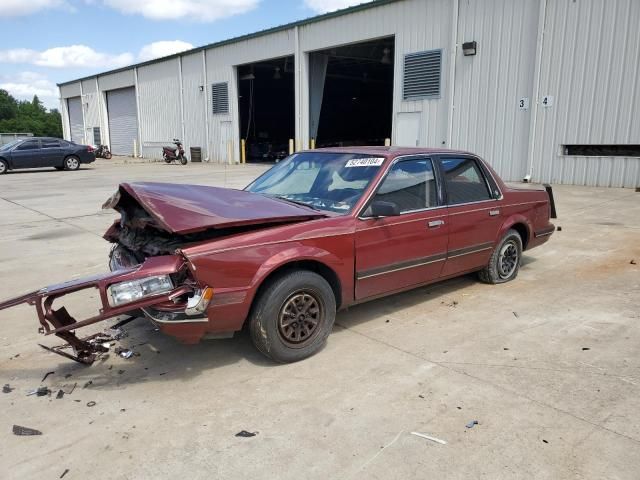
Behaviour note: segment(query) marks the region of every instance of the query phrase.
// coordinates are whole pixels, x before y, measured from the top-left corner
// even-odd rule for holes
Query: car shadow
[[[58,170],[53,167],[43,167],[36,169],[28,169],[10,170],[5,173],[5,175],[12,175],[33,174],[43,173],[60,172],[68,172],[65,170]],[[92,170],[89,168],[85,167],[81,167],[74,171]]]

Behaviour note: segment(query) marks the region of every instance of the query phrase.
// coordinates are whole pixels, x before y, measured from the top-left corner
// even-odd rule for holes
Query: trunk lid
[[[122,183],[115,194],[104,204],[103,208],[113,208],[120,212],[124,221],[133,221],[142,227],[149,225],[167,232],[184,235],[211,229],[223,229],[242,226],[272,224],[306,220],[326,216],[321,212],[247,191],[198,185],[145,182],[141,183]],[[148,215],[141,215],[140,208]]]

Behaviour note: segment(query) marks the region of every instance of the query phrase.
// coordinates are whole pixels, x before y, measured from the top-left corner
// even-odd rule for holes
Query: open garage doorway
[[[295,133],[294,56],[280,58],[244,65],[237,67],[238,78],[240,138],[246,140],[246,161],[251,162],[267,161],[272,162],[284,158],[288,153],[289,139],[294,139]]]
[[[380,39],[337,47],[309,54],[310,124],[310,138],[315,139],[316,147],[366,145],[384,145],[385,139],[391,138],[392,126],[394,60],[394,37],[388,37]]]

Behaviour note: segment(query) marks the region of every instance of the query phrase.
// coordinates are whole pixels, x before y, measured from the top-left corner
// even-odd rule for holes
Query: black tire
[[[182,165],[186,165],[188,162],[186,157],[185,156],[181,156],[180,158],[180,162]]]
[[[276,362],[283,363],[295,362],[311,356],[320,350],[331,332],[335,320],[336,308],[335,296],[331,287],[324,278],[313,272],[305,270],[295,270],[277,276],[260,293],[254,304],[250,315],[249,326],[252,341],[259,351]]]
[[[73,155],[70,155],[64,159],[64,169],[70,171],[74,171],[79,169],[80,167],[80,160],[77,156]]]
[[[1,159],[0,160],[0,175],[2,174],[6,174],[9,168],[7,162]]]
[[[104,158],[108,160],[112,158],[112,154],[109,152],[107,152],[104,156]]]
[[[491,284],[501,284],[512,280],[516,278],[521,264],[522,252],[522,239],[517,231],[510,229],[506,233],[493,252],[486,267],[482,270],[478,274],[481,281]]]

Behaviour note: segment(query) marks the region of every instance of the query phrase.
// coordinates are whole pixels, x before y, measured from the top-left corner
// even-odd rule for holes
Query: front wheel
[[[8,167],[7,163],[3,160],[0,159],[0,175],[3,174],[4,174],[8,171]]]
[[[521,237],[517,231],[510,229],[506,233],[498,245],[494,250],[490,258],[487,266],[479,272],[479,277],[481,281],[491,284],[498,284],[507,282],[516,278],[520,267],[523,247]]]
[[[68,156],[64,161],[64,166],[65,170],[74,171],[79,169],[80,165],[80,161],[78,157],[74,156]]]
[[[276,362],[285,363],[298,361],[313,355],[321,349],[332,329],[335,320],[336,308],[335,296],[331,287],[323,277],[311,271],[299,270],[283,274],[277,277],[261,292],[254,305],[250,317],[250,330],[252,341],[259,351]]]
[[[187,163],[187,158],[185,156],[181,156],[180,158],[180,162],[182,165],[186,165]]]

